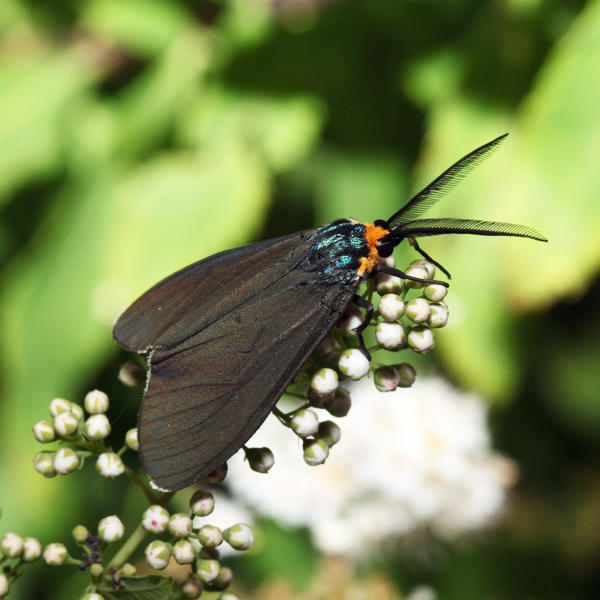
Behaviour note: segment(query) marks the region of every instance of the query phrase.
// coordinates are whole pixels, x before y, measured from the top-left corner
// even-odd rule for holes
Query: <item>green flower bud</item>
[[[231,569],[227,567],[222,566],[217,577],[214,579],[210,585],[210,590],[224,590],[230,585],[233,578],[233,573]]]
[[[20,557],[23,551],[23,541],[22,537],[17,534],[13,533],[6,533],[0,540],[0,548],[5,557],[11,558],[15,558]]]
[[[54,456],[53,465],[55,471],[62,475],[67,475],[74,471],[79,467],[80,463],[79,457],[73,449],[69,448],[60,448]]]
[[[397,294],[389,293],[384,295],[380,298],[377,309],[384,320],[391,322],[399,320],[404,313],[405,307],[405,303],[402,297]]]
[[[204,547],[209,548],[216,548],[222,543],[223,539],[223,534],[219,528],[215,526],[207,524],[201,527],[198,531],[198,539]]]
[[[84,525],[78,525],[73,528],[72,533],[73,537],[77,543],[82,544],[86,542],[89,535],[89,531]]]
[[[332,393],[338,388],[338,376],[336,370],[329,368],[321,368],[312,376],[309,388],[319,395],[324,395]]]
[[[400,294],[403,292],[405,284],[405,280],[398,277],[382,273],[378,273],[375,278],[375,288],[378,294],[382,296],[389,293]]]
[[[135,575],[137,571],[136,567],[130,563],[127,562],[122,566],[121,571],[122,575],[126,577],[130,577]]]
[[[85,421],[84,429],[87,437],[93,440],[98,440],[105,439],[111,433],[111,426],[109,421],[105,414],[101,413],[90,415],[90,417]]]
[[[386,366],[377,369],[374,374],[374,382],[378,391],[383,392],[388,392],[393,391],[398,387],[400,380],[400,376],[397,370],[391,366]]]
[[[127,431],[125,439],[125,443],[128,448],[137,452],[139,449],[138,431],[137,428],[132,428]]]
[[[337,389],[333,398],[326,407],[327,411],[333,416],[338,417],[345,417],[351,408],[351,402],[350,393],[344,388],[341,387]]]
[[[147,545],[145,552],[146,561],[151,568],[161,570],[167,567],[171,554],[171,549],[170,545],[160,540],[156,540]]]
[[[129,387],[134,387],[145,382],[146,376],[145,370],[139,363],[132,361],[128,361],[121,366],[118,375],[118,379],[125,385]]]
[[[109,407],[109,399],[106,393],[99,390],[92,390],[86,394],[84,401],[85,410],[90,414],[96,414],[105,413]]]
[[[41,420],[34,424],[33,428],[33,432],[35,437],[39,442],[44,443],[48,443],[54,441],[56,436],[55,431],[53,425],[46,420]]]
[[[165,531],[169,523],[170,517],[168,511],[163,507],[159,505],[152,505],[143,512],[142,526],[145,530],[152,533],[161,533]]]
[[[218,561],[212,559],[202,560],[197,563],[196,573],[201,580],[205,583],[210,583],[216,579],[219,573],[220,569],[220,565]]]
[[[399,377],[399,387],[411,387],[416,379],[416,373],[414,368],[410,364],[406,363],[401,363],[395,366],[395,368],[398,373]]]
[[[110,452],[99,454],[96,464],[96,468],[102,477],[112,479],[122,475],[125,469],[124,465],[120,457],[116,453]]]
[[[404,326],[399,323],[382,322],[377,325],[375,334],[378,345],[390,351],[396,351],[405,348],[407,344],[407,335]]]
[[[313,411],[309,409],[299,409],[294,412],[291,418],[290,424],[291,428],[299,437],[303,438],[314,435],[318,431],[319,421],[317,414]]]
[[[54,468],[53,462],[54,458],[54,453],[44,452],[40,452],[34,457],[33,461],[34,467],[38,472],[46,477],[52,477],[57,474]]]
[[[213,512],[215,503],[213,495],[209,491],[201,490],[197,490],[192,496],[189,502],[190,509],[195,516],[206,516]]]
[[[84,415],[84,412],[82,407],[78,404],[72,402],[71,405],[71,412],[77,417],[78,421],[81,421]]]
[[[52,416],[55,417],[61,412],[71,411],[71,402],[63,398],[54,398],[49,405],[49,410]]]
[[[427,270],[423,266],[415,265],[410,265],[406,271],[406,274],[421,279],[429,279],[429,275]],[[412,289],[417,289],[422,288],[425,284],[407,279],[405,279],[405,287]]]
[[[42,547],[39,541],[36,538],[28,537],[23,540],[23,552],[22,557],[25,562],[33,562],[39,559],[42,553]]]
[[[61,543],[51,543],[44,548],[43,557],[46,563],[51,566],[61,566],[65,564],[69,558],[68,552],[65,546]]]
[[[415,323],[423,323],[429,318],[430,312],[430,304],[427,299],[420,297],[418,298],[413,298],[407,303],[405,311],[406,316]]]
[[[253,530],[250,525],[243,523],[239,523],[223,531],[223,537],[231,547],[237,550],[246,550],[251,547],[253,540]]]
[[[334,396],[334,392],[326,394],[319,394],[310,388],[309,387],[307,395],[310,403],[312,407],[319,408],[325,408]]]
[[[169,518],[168,525],[169,532],[176,538],[181,538],[186,537],[192,533],[192,522],[190,517],[182,513],[175,513]]]
[[[341,438],[341,430],[339,426],[335,423],[331,421],[324,421],[319,424],[319,428],[317,434],[317,438],[322,440],[330,447],[336,444]]]
[[[274,463],[274,457],[272,451],[266,447],[262,447],[258,448],[249,448],[245,449],[245,455],[251,469],[260,473],[266,473],[270,470]]]
[[[447,296],[448,288],[440,284],[428,284],[424,289],[423,293],[426,298],[432,302],[440,302]]]
[[[6,574],[4,573],[0,573],[0,598],[3,598],[8,595],[10,588],[10,582]]]
[[[53,424],[54,429],[59,436],[64,438],[74,434],[77,430],[79,424],[79,420],[73,412],[69,411],[63,411],[56,415]]]
[[[98,563],[95,563],[90,566],[90,574],[94,577],[100,577],[104,573],[104,569],[102,565]]]
[[[231,592],[227,591],[228,592],[225,592],[219,596],[218,600],[239,600],[239,597],[235,594]]]
[[[80,597],[80,600],[104,600],[103,596],[98,593],[94,592],[89,592],[84,594],[84,595]],[[94,566],[96,565],[91,565]]]
[[[174,543],[173,550],[173,555],[176,562],[180,564],[190,564],[194,562],[196,558],[196,555],[192,543],[187,539],[181,539]]]
[[[203,589],[203,585],[196,577],[191,577],[186,580],[181,589],[183,597],[194,600],[200,597],[202,593]]]
[[[435,347],[435,341],[432,330],[427,327],[422,325],[418,325],[411,328],[408,335],[408,346],[414,351],[418,353],[427,353]]]
[[[306,463],[311,466],[315,466],[324,463],[329,453],[329,445],[322,439],[306,439],[303,444],[303,458]]]
[[[433,303],[429,306],[431,310],[427,322],[430,327],[439,328],[444,327],[447,323],[449,314],[446,305],[441,303]]]
[[[98,528],[98,534],[102,540],[108,543],[114,543],[123,537],[124,533],[124,526],[120,519],[115,515],[111,515],[103,518],[99,523]]]
[[[362,351],[357,348],[351,348],[343,351],[340,356],[338,363],[338,367],[341,373],[354,380],[358,380],[365,376],[369,372],[370,362]]]
[[[409,268],[420,268],[424,269],[427,274],[427,279],[433,279],[435,275],[435,265],[432,263],[424,259],[418,259],[411,262]]]
[[[355,331],[364,321],[364,314],[354,305],[349,305],[344,313],[337,323],[338,330],[347,335],[355,335]]]

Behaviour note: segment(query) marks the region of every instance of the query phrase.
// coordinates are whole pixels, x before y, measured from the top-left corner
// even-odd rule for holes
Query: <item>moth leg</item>
[[[449,287],[449,283],[441,281],[432,279],[424,279],[416,277],[409,275],[398,269],[393,268],[383,265],[379,265],[378,270],[380,272],[394,276],[422,283],[433,284],[437,284],[441,285],[445,287]]]
[[[372,320],[372,316],[374,311],[374,307],[371,302],[370,302],[356,293],[353,297],[353,303],[357,305],[358,307],[366,309],[367,313],[366,314],[365,321],[354,330],[358,338],[360,348],[370,362],[371,356],[366,347],[362,333]]]
[[[451,280],[451,275],[440,263],[435,260],[422,249],[419,244],[415,238],[408,238],[409,242],[417,252],[421,254],[425,259],[433,264],[437,267]]]

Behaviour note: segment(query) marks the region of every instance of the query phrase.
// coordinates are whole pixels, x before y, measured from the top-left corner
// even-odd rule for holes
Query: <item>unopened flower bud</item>
[[[386,350],[395,351],[405,348],[407,344],[407,336],[406,331],[403,325],[399,323],[382,322],[377,325],[375,334],[377,343]]]
[[[315,392],[312,388],[308,388],[308,398],[311,405],[316,408],[325,408],[334,396],[334,392],[326,394],[319,394]]]
[[[36,538],[28,537],[23,540],[23,552],[22,557],[25,562],[33,562],[39,559],[41,555],[42,551],[42,547],[39,541]]]
[[[440,284],[429,284],[424,288],[423,293],[426,298],[432,302],[439,302],[445,298],[448,292],[448,288]]]
[[[59,436],[64,438],[74,434],[77,430],[79,424],[79,420],[73,412],[69,411],[63,411],[56,415],[53,424],[54,429]]]
[[[221,566],[218,576],[212,581],[211,586],[211,590],[224,590],[231,584],[233,577],[233,573],[230,568]]]
[[[345,417],[351,408],[351,400],[350,393],[344,388],[341,387],[336,390],[334,397],[325,408],[332,416],[339,417]]]
[[[312,439],[304,440],[303,449],[303,458],[306,463],[311,466],[315,466],[324,463],[328,456],[329,452],[329,445],[322,439],[318,438],[316,439]]]
[[[406,271],[407,275],[421,279],[429,279],[429,275],[427,270],[424,267],[416,265],[410,265]],[[405,284],[407,288],[416,289],[424,287],[427,284],[420,282],[414,281],[409,279],[405,279]]]
[[[380,315],[387,321],[393,322],[399,320],[404,313],[405,305],[403,298],[397,294],[389,293],[382,296],[379,301],[377,309]]]
[[[427,299],[420,297],[418,298],[413,298],[407,303],[405,311],[406,316],[415,323],[421,323],[426,321],[430,314],[430,304]]]
[[[369,371],[370,364],[369,361],[365,355],[359,348],[345,349],[341,354],[338,363],[339,370],[346,376],[354,380],[358,380],[365,376]]]
[[[109,421],[105,414],[101,413],[93,414],[86,420],[84,427],[85,432],[88,437],[93,440],[100,440],[108,437],[111,431],[111,426]]]
[[[181,589],[183,597],[195,600],[201,596],[203,589],[203,584],[196,577],[191,577],[186,580]]]
[[[186,537],[192,533],[192,521],[190,517],[182,513],[176,513],[171,515],[168,522],[168,529],[171,534],[172,535],[177,538],[181,538]]]
[[[378,261],[379,264],[385,266],[392,268],[394,268],[396,263],[393,255],[391,255],[387,257],[383,257],[379,256]]]
[[[434,264],[429,261],[425,259],[418,259],[411,262],[409,268],[413,268],[417,267],[421,268],[425,270],[427,274],[427,278],[432,279],[435,275],[436,270]]]
[[[61,412],[71,411],[71,402],[63,398],[54,398],[49,405],[49,411],[53,417],[57,416]]]
[[[215,503],[213,494],[204,490],[197,490],[192,496],[189,502],[189,505],[193,514],[197,516],[206,516],[213,512]]]
[[[209,584],[217,578],[220,569],[220,565],[218,561],[211,559],[207,559],[198,562],[196,573],[201,580],[205,583]]]
[[[124,526],[120,519],[115,515],[111,515],[106,517],[105,517],[99,522],[98,529],[98,534],[102,540],[108,543],[113,543],[121,539],[124,533]]]
[[[101,576],[104,572],[104,568],[101,564],[97,563],[93,563],[95,564],[90,565],[90,574],[94,577],[96,578]]]
[[[195,561],[196,555],[192,543],[187,539],[179,539],[173,546],[173,556],[176,562],[180,564],[190,564]]]
[[[317,434],[317,438],[322,440],[330,447],[336,444],[341,438],[341,430],[339,426],[332,421],[324,421],[319,424],[319,428]]]
[[[84,401],[85,410],[90,414],[99,414],[107,411],[109,407],[109,399],[106,393],[99,390],[92,390],[86,394]]]
[[[432,330],[423,325],[418,325],[411,328],[408,335],[408,346],[414,351],[418,353],[427,353],[435,347],[435,341]]]
[[[143,514],[142,525],[146,531],[154,533],[161,533],[165,531],[169,522],[170,517],[168,511],[163,507],[159,505],[152,505],[146,509]]]
[[[351,335],[355,335],[355,331],[364,321],[364,316],[357,306],[353,305],[349,305],[337,324],[338,329],[343,333]]]
[[[146,376],[146,371],[139,363],[132,361],[128,361],[121,366],[118,375],[118,379],[125,385],[129,387],[134,387],[145,382]]]
[[[53,464],[54,457],[54,453],[44,452],[40,452],[34,457],[33,461],[34,467],[38,472],[46,477],[52,477],[57,474]]]
[[[104,600],[103,596],[100,594],[96,592],[90,592],[86,593],[80,597],[80,600]]]
[[[399,376],[399,380],[398,387],[411,387],[416,379],[416,373],[414,368],[410,364],[406,363],[402,363],[394,366]]]
[[[246,550],[253,544],[253,530],[250,525],[243,523],[239,523],[223,531],[223,537],[231,547],[237,550]]]
[[[245,451],[246,458],[251,469],[260,473],[266,473],[270,470],[274,463],[274,456],[271,450],[267,447],[261,447],[257,448],[247,448]]]
[[[71,404],[71,412],[75,415],[79,422],[83,418],[84,414],[83,408],[78,404],[73,402]]]
[[[137,571],[136,567],[132,564],[127,562],[122,566],[121,571],[124,577],[131,577],[135,575]]]
[[[128,448],[137,452],[139,449],[138,431],[137,428],[132,428],[127,431],[125,439],[125,443]]]
[[[161,570],[167,567],[171,554],[171,549],[170,545],[160,540],[156,540],[147,545],[145,552],[145,557],[148,564],[151,568]]]
[[[78,525],[73,528],[72,533],[73,537],[77,543],[81,544],[85,543],[87,539],[90,534],[88,528],[82,525]]]
[[[447,306],[445,304],[437,303],[432,303],[430,306],[430,314],[427,322],[430,327],[439,328],[444,327],[447,323],[449,314]]]
[[[338,376],[336,370],[329,368],[321,368],[312,376],[310,384],[310,389],[316,393],[322,395],[330,394],[336,390],[338,386]]]
[[[383,392],[387,392],[394,391],[398,386],[400,382],[400,376],[397,370],[391,366],[385,366],[377,369],[374,374],[374,382],[378,391]]]
[[[215,548],[221,544],[223,540],[223,534],[219,528],[215,526],[207,524],[202,526],[198,531],[198,538],[201,543],[204,547],[211,548]]]
[[[68,551],[65,546],[61,543],[51,543],[46,546],[43,552],[43,557],[46,563],[51,566],[61,566],[65,564],[69,557]]]
[[[4,573],[0,573],[0,598],[3,598],[8,595],[10,588],[10,582],[6,574]]]
[[[17,534],[13,533],[6,533],[0,540],[0,548],[4,556],[10,558],[16,558],[22,555],[23,549],[23,541],[22,537]]]
[[[319,421],[317,414],[313,411],[309,409],[299,409],[294,412],[291,418],[290,424],[291,428],[299,437],[304,438],[313,435],[318,431]]]
[[[66,475],[76,470],[80,464],[79,458],[74,450],[70,448],[60,448],[54,456],[53,465],[55,471],[62,475]]]
[[[207,483],[219,483],[223,481],[226,477],[228,470],[227,463],[224,463],[209,473],[204,479]]]
[[[404,280],[398,277],[382,273],[377,273],[375,280],[375,288],[378,294],[382,296],[389,293],[397,294],[401,294],[404,288]]]
[[[239,600],[239,596],[231,592],[227,591],[220,595],[217,600]]]
[[[124,465],[120,457],[115,453],[111,452],[107,452],[99,455],[96,463],[96,467],[101,476],[111,479],[115,478],[121,475],[125,471]]]
[[[51,442],[55,439],[56,435],[54,428],[52,424],[46,420],[41,420],[34,424],[33,428],[33,432],[35,437],[39,442],[43,443],[47,443]]]

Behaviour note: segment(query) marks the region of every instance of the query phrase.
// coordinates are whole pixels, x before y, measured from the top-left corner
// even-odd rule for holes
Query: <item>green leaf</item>
[[[120,580],[120,588],[116,590],[111,582],[102,582],[97,588],[98,593],[102,595],[105,600],[167,600],[170,596],[173,590],[173,583],[170,577],[155,575],[138,577],[127,577]]]

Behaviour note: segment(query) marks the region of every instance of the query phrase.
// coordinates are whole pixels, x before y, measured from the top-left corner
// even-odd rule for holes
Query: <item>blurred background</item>
[[[124,390],[115,377],[124,356],[111,340],[111,322],[139,293],[175,269],[220,250],[348,216],[365,221],[389,217],[413,193],[467,152],[503,133],[511,133],[499,151],[427,215],[505,220],[534,226],[551,242],[453,236],[425,239],[422,246],[454,274],[448,298],[452,323],[437,335],[437,350],[418,363],[419,375],[430,369],[487,403],[493,447],[520,472],[498,523],[476,534],[449,540],[424,531],[418,544],[399,543],[363,553],[361,560],[328,557],[304,528],[262,516],[259,549],[235,564],[238,588],[257,598],[442,598],[591,598],[600,587],[600,198],[600,1],[560,0],[363,0],[195,0],[3,0],[0,12],[0,482],[1,530],[68,542],[70,529],[79,521],[91,527],[105,514],[118,513],[134,522],[145,503],[123,480],[100,481],[91,465],[74,477],[45,480],[30,467],[38,447],[29,431],[34,421],[47,417],[47,403],[56,395],[79,401],[92,386],[106,390],[113,399],[113,415],[125,431],[134,420],[141,390]],[[13,598],[75,598],[85,576],[35,565],[14,591]],[[402,248],[398,265],[418,257]],[[313,472],[307,468],[302,475],[307,487]]]

